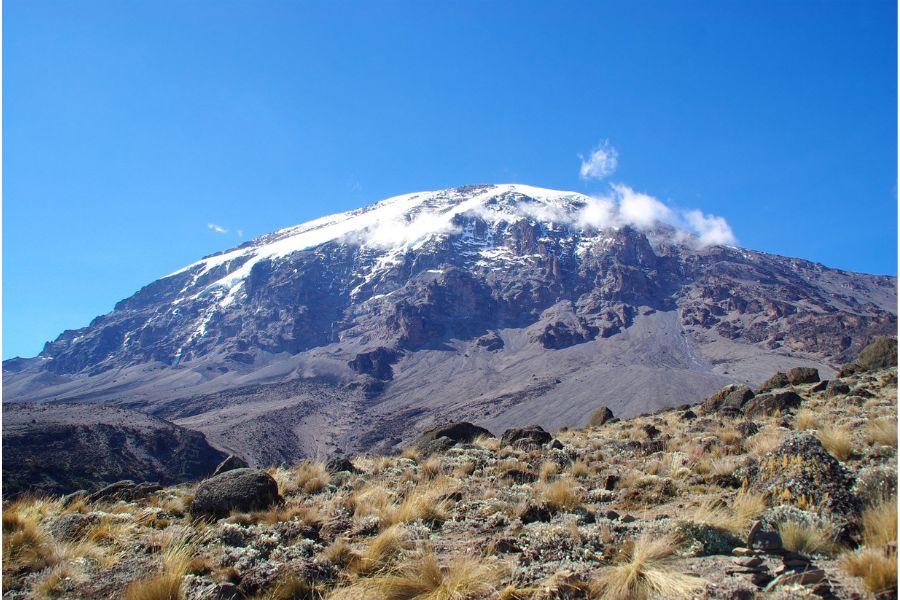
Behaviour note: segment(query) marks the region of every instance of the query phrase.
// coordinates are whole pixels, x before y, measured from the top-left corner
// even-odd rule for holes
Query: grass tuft
[[[820,429],[817,433],[817,437],[828,452],[835,458],[841,461],[845,461],[851,456],[853,448],[851,432],[846,427],[827,426]]]

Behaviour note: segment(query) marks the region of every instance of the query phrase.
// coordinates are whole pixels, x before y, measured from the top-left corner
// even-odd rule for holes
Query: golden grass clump
[[[126,589],[123,596],[124,600],[180,600],[184,597],[181,588],[183,576],[187,573],[192,561],[198,540],[196,534],[183,532],[179,534],[171,534],[165,544],[162,554],[163,571],[157,574],[133,581]]]
[[[818,430],[816,437],[817,437],[827,451],[835,458],[841,461],[845,461],[851,456],[853,448],[851,432],[846,427],[827,426]]]
[[[698,577],[682,573],[672,564],[677,546],[671,538],[645,535],[633,542],[625,563],[610,567],[603,571],[592,584],[592,593],[601,600],[648,600],[652,598],[690,598],[702,588],[706,581]]]
[[[840,547],[836,539],[836,534],[832,528],[823,524],[809,524],[792,521],[786,521],[778,524],[778,531],[785,549],[802,554],[810,555],[821,554],[831,556],[837,553]]]
[[[568,469],[569,474],[573,477],[580,479],[588,478],[593,474],[593,470],[588,463],[580,459],[574,462]]]
[[[559,471],[559,468],[557,464],[551,461],[545,461],[540,465],[539,472],[539,479],[542,483],[548,481],[557,475]]]
[[[305,461],[298,464],[294,469],[296,479],[295,480],[296,488],[306,494],[314,494],[320,492],[326,488],[330,482],[331,477],[323,463],[319,462],[307,462]]]
[[[783,442],[786,435],[785,431],[771,427],[767,427],[751,437],[748,441],[748,447],[750,452],[757,455],[762,455],[776,448]]]
[[[547,508],[555,512],[569,512],[578,508],[583,504],[583,495],[581,490],[572,478],[560,478],[556,480],[541,485],[540,490],[540,499],[542,504]]]
[[[898,506],[896,497],[891,497],[865,509],[862,516],[863,536],[864,545],[873,548],[880,548],[891,542],[897,542],[898,518]]]
[[[427,480],[433,479],[441,473],[443,468],[442,462],[439,456],[433,455],[420,465],[419,470],[420,479]]]
[[[501,442],[499,438],[481,434],[472,442],[477,446],[495,452],[499,450],[501,446]]]
[[[502,576],[501,570],[479,557],[461,556],[455,557],[442,566],[431,552],[426,552],[411,560],[396,571],[359,579],[350,586],[336,590],[329,596],[329,600],[465,600],[484,597],[492,592]]]
[[[399,525],[394,525],[382,532],[373,539],[360,555],[352,551],[340,550],[341,553],[346,553],[347,567],[350,571],[360,575],[366,575],[387,569],[400,555],[403,551],[409,548],[409,543],[407,532]]]
[[[865,430],[865,440],[868,445],[882,445],[896,447],[898,446],[898,428],[897,421],[892,418],[881,418],[870,421]]]
[[[726,506],[712,498],[701,503],[695,511],[691,519],[695,523],[708,525],[712,527],[739,535],[746,533],[751,521],[761,514],[766,510],[766,503],[763,495],[741,490],[733,500],[731,506]]]
[[[898,582],[897,577],[897,554],[895,550],[887,552],[881,549],[863,548],[856,552],[846,554],[843,559],[842,564],[846,572],[852,576],[862,578],[866,589],[876,595],[888,594],[896,591]]]
[[[817,413],[808,409],[802,409],[797,414],[795,422],[795,429],[800,430],[815,430],[821,428],[821,422]]]

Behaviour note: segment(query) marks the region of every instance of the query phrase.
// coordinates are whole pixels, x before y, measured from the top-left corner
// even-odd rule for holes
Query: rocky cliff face
[[[195,480],[210,475],[225,455],[208,444],[201,433],[184,429],[158,418],[114,407],[89,405],[41,405],[5,404],[3,412],[4,493],[12,497],[20,493],[33,491],[48,494],[65,494],[80,489],[93,490],[99,485],[127,479],[172,484]]]
[[[659,224],[643,229],[588,219],[593,200],[579,194],[508,185],[474,186],[404,196],[267,235],[228,252],[211,256],[150,284],[83,329],[64,332],[35,359],[4,362],[9,400],[88,399],[181,416],[177,422],[203,430],[221,447],[272,460],[272,452],[247,448],[247,431],[261,427],[299,453],[324,453],[361,443],[398,443],[409,425],[469,412],[502,426],[520,424],[537,409],[544,423],[557,426],[581,422],[601,400],[627,414],[694,400],[727,382],[755,383],[772,370],[803,362],[828,370],[855,355],[871,338],[896,331],[896,278],[835,271],[814,263],[725,246],[702,246],[697,239]]]

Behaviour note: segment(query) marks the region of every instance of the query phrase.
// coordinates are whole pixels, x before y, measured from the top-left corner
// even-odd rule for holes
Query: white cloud
[[[713,215],[705,215],[699,210],[692,210],[684,212],[684,217],[688,225],[696,232],[702,245],[736,245],[736,239],[732,230],[724,218]]]
[[[209,223],[207,226],[209,229],[216,233],[223,234],[227,233],[229,231],[227,229],[213,223]]]
[[[625,224],[632,225],[640,229],[648,229],[658,222],[672,224],[676,220],[674,212],[659,200],[647,194],[636,192],[628,186],[621,184],[613,184],[612,187],[618,197],[620,218]]]
[[[585,206],[580,212],[576,220],[577,225],[581,227],[591,227],[597,229],[601,229],[612,226],[616,224],[618,208],[614,200],[603,197],[597,197],[589,199]]]
[[[243,237],[244,232],[243,231],[242,229],[238,229],[237,228],[236,233],[238,237]]]
[[[618,153],[616,149],[610,145],[608,141],[605,141],[592,151],[590,155],[586,158],[582,155],[578,155],[581,161],[580,170],[580,175],[582,179],[602,179],[612,174],[616,169],[618,165]]]

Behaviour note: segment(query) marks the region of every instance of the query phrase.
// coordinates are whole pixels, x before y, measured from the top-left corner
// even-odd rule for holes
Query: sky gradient
[[[897,16],[894,2],[721,2],[278,2],[165,2],[6,0],[3,17],[3,358],[34,355],[64,329],[82,327],[142,286],[199,258],[273,230],[403,193],[474,183],[517,183],[602,194],[614,183],[623,183],[678,210],[696,209],[723,217],[742,246],[850,270],[897,275]],[[615,164],[582,165],[598,148],[615,151]]]

